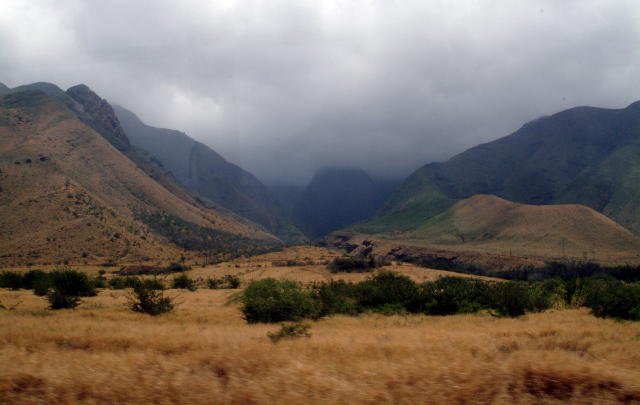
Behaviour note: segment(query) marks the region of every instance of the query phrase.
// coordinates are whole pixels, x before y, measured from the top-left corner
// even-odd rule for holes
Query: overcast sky
[[[591,0],[515,1],[300,1],[124,1],[4,0],[0,6],[0,80],[11,87],[36,81],[51,81],[64,88],[84,82],[102,96],[135,112],[148,124],[183,130],[266,181],[304,181],[319,167],[333,165],[361,167],[378,176],[404,176],[427,162],[445,159],[473,145],[507,135],[529,120],[580,104],[619,108],[640,98],[640,1]]]

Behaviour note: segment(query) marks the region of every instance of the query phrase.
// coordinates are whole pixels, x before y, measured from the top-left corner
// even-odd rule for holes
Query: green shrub
[[[286,324],[282,325],[280,329],[276,332],[270,332],[267,334],[270,339],[273,343],[277,343],[279,341],[284,338],[291,338],[310,337],[311,335],[309,331],[310,327],[308,324],[298,323],[294,323],[292,324]]]
[[[51,309],[75,308],[80,302],[80,297],[95,296],[96,292],[94,282],[84,273],[66,268],[55,270],[49,273],[50,289],[47,294]]]
[[[81,297],[96,296],[95,282],[89,278],[87,274],[67,268],[63,268],[61,269],[57,269],[49,273],[49,278],[51,283],[51,287],[65,295],[69,295]]]
[[[149,278],[143,279],[138,277],[130,276],[123,277],[121,276],[115,276],[110,279],[108,283],[110,288],[115,289],[119,289],[134,288],[139,285],[142,284],[149,288],[158,289],[164,289],[165,287],[161,280],[156,278]]]
[[[44,278],[39,278],[33,281],[33,290],[35,295],[40,296],[46,296],[51,288],[51,281],[49,277],[42,277]]]
[[[535,282],[512,281],[491,283],[480,280],[447,277],[418,285],[407,277],[390,272],[381,272],[360,283],[347,283],[343,281],[332,281],[313,284],[308,290],[293,282],[268,279],[252,282],[243,293],[243,312],[248,322],[268,322],[297,321],[304,318],[317,318],[334,314],[346,314],[353,315],[366,311],[374,311],[385,314],[422,312],[431,315],[444,315],[474,312],[485,309],[499,316],[517,317],[529,312],[541,311],[550,308],[559,308],[571,303],[582,303],[593,310],[594,315],[627,319],[640,320],[640,283],[626,283],[612,278],[592,277],[585,279],[563,280],[558,278]]]
[[[96,288],[106,288],[107,286],[107,279],[103,276],[101,275],[93,279],[95,289]]]
[[[631,320],[640,320],[640,283],[627,283],[612,279],[594,279],[587,280],[584,286],[584,304],[591,309],[594,315],[601,317],[610,317]]]
[[[356,285],[355,293],[359,304],[362,309],[383,310],[387,311],[393,307],[401,307],[410,312],[418,312],[420,305],[420,295],[417,285],[408,277],[387,271],[379,273],[368,279]]]
[[[453,277],[443,277],[433,282],[426,282],[421,285],[421,302],[423,306],[422,310],[427,314],[436,315],[444,315],[475,312],[490,306],[490,285],[483,281]]]
[[[222,277],[224,278],[223,279],[228,288],[232,289],[236,289],[240,287],[241,283],[241,281],[239,277],[234,275],[226,275]]]
[[[209,289],[220,289],[224,288],[222,279],[216,278],[208,278],[206,282]]]
[[[35,294],[39,296],[43,296],[47,294],[51,285],[49,274],[41,270],[30,270],[23,275],[22,274],[21,287],[23,288],[33,290]]]
[[[155,316],[172,311],[174,309],[175,305],[172,298],[164,295],[164,290],[161,288],[154,288],[158,285],[152,283],[140,282],[134,285],[132,296],[129,299],[129,306],[132,311],[144,313]]]
[[[70,295],[66,295],[55,289],[48,291],[46,296],[50,304],[50,309],[58,310],[59,309],[69,309],[77,307],[80,303],[80,299],[78,296]]]
[[[0,288],[6,288],[16,290],[23,288],[23,276],[21,273],[13,271],[4,271],[0,273]]]
[[[531,310],[538,311],[550,308],[564,308],[570,300],[570,297],[567,291],[566,283],[562,280],[558,278],[549,278],[540,283],[530,284],[530,300]]]
[[[387,262],[376,258],[372,255],[368,257],[339,257],[334,259],[329,266],[329,269],[332,273],[345,272],[349,273],[354,272],[371,272],[376,268],[388,264]]]
[[[190,291],[194,291],[197,289],[195,281],[187,276],[186,274],[181,274],[173,279],[172,286],[172,288],[177,289],[186,289]]]
[[[191,269],[191,267],[181,263],[178,263],[174,262],[165,268],[165,272],[183,272]]]
[[[354,284],[344,282],[343,280],[336,281],[332,281],[315,284],[312,288],[313,295],[320,303],[320,315],[325,316],[333,314],[342,314],[355,315],[361,311],[357,299],[356,288]]]
[[[232,275],[225,275],[221,278],[211,278],[207,279],[207,285],[209,289],[236,289],[240,287],[241,282],[238,276]]]
[[[519,282],[498,282],[493,285],[491,296],[491,308],[495,310],[498,315],[503,316],[515,317],[524,315],[527,310],[531,308],[529,292],[526,284]]]
[[[315,318],[319,315],[320,305],[314,298],[297,283],[285,280],[281,281],[269,278],[251,282],[244,291],[242,297],[243,306],[242,310],[245,318],[249,323],[262,322],[273,323],[287,321],[298,321],[304,318]]]

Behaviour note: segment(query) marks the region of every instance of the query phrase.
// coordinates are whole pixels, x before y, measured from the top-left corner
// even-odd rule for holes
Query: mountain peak
[[[108,140],[113,146],[122,151],[129,150],[131,146],[129,140],[126,135],[110,104],[104,99],[100,97],[87,86],[83,84],[79,84],[68,89],[65,93],[81,105],[81,109],[85,116],[85,121]]]

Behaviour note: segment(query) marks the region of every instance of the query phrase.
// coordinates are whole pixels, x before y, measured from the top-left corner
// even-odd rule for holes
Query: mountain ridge
[[[493,194],[509,200],[529,204],[582,203],[605,214],[636,233],[640,232],[640,142],[640,102],[635,102],[624,108],[610,109],[591,107],[577,107],[531,121],[510,135],[470,148],[444,162],[427,164],[412,173],[386,203],[375,218],[359,228],[363,231],[373,232],[398,231],[412,229],[453,205],[456,201],[478,194]],[[627,166],[616,164],[615,154],[625,155]]]
[[[159,160],[166,169],[170,170],[178,181],[193,193],[212,203],[225,208],[264,226],[268,230],[287,242],[294,243],[306,242],[306,239],[287,217],[270,192],[254,175],[225,159],[218,153],[206,145],[193,139],[183,132],[170,129],[153,127],[144,123],[137,115],[121,106],[115,105],[114,110],[134,146],[148,151]]]
[[[280,241],[248,221],[200,206],[193,200],[186,200],[165,188],[81,119],[60,97],[54,99],[41,90],[11,91],[0,99],[0,239],[5,252],[0,261],[11,264],[74,261],[109,261],[113,259],[126,261],[173,260],[185,251],[179,236],[199,237],[199,232],[209,239],[211,249],[221,252],[254,244],[276,246]]]

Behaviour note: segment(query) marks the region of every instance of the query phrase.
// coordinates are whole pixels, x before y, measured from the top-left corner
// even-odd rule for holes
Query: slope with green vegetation
[[[164,168],[168,169],[180,183],[204,200],[232,211],[261,225],[287,242],[296,243],[303,242],[307,239],[287,218],[267,188],[252,174],[229,162],[212,149],[179,131],[154,127],[144,124],[133,112],[118,106],[113,106],[116,114],[133,145],[149,152],[161,162]]]
[[[470,149],[443,163],[431,163],[414,172],[385,205],[376,218],[357,229],[364,232],[379,232],[400,231],[418,228],[428,219],[452,206],[457,201],[478,194],[491,194],[517,202],[535,204],[576,203],[586,205],[608,216],[634,232],[640,232],[640,102],[636,102],[623,109],[608,109],[588,107],[578,107],[530,122],[511,135]]]

